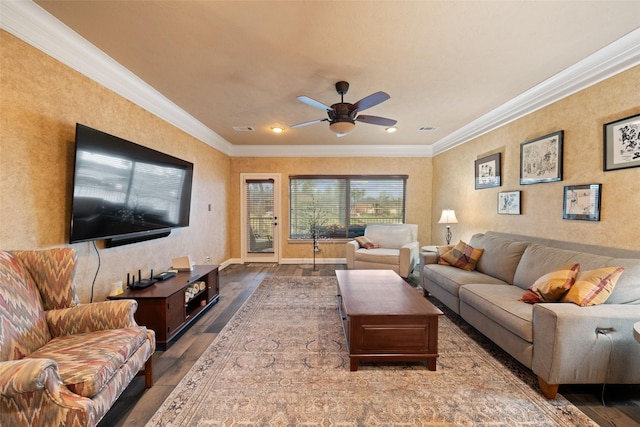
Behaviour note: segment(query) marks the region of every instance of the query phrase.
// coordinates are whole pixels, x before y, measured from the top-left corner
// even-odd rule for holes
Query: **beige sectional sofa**
[[[640,252],[624,250],[493,232],[474,235],[468,243],[471,247],[484,249],[474,271],[467,271],[456,267],[437,264],[438,253],[422,253],[421,283],[426,294],[434,296],[537,375],[542,393],[548,398],[554,398],[560,384],[640,384],[640,346],[633,336],[633,325],[640,320]],[[528,304],[520,300],[527,288],[543,275],[572,263],[579,263],[581,272],[606,267],[621,267],[625,269],[605,303],[586,307],[566,302]]]

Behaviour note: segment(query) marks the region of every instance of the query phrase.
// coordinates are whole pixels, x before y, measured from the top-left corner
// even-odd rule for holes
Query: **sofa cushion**
[[[60,376],[64,384],[73,392],[82,396],[90,398],[96,395],[109,381],[117,371],[147,339],[146,328],[140,327],[98,331],[84,334],[71,335],[55,338],[39,350],[32,353],[29,357],[51,359],[57,362]]]
[[[361,248],[356,250],[355,255],[355,260],[359,261],[382,264],[399,265],[400,253],[399,249],[378,248],[368,249]]]
[[[580,266],[579,264],[568,264],[560,269],[546,274],[539,278],[530,288],[526,290],[521,300],[531,304],[543,302],[557,302],[566,294],[575,282]]]
[[[476,266],[476,270],[499,279],[510,284],[513,283],[515,272],[521,257],[525,249],[530,243],[524,242],[520,242],[500,237],[483,234],[476,234],[471,239],[469,243],[472,247],[485,249]],[[532,281],[528,286],[522,289],[525,289],[534,282]],[[541,274],[535,277],[541,276]]]
[[[606,301],[607,304],[640,304],[640,259],[632,259],[612,258],[605,263],[604,267],[614,267],[618,266],[624,268],[625,272],[619,278],[612,293]]]
[[[477,271],[469,271],[456,268],[437,264],[429,264],[424,266],[423,273],[427,279],[433,282],[454,296],[458,297],[459,293],[459,288],[464,285],[475,283],[482,283],[502,285],[508,284],[501,280],[484,274]]]
[[[13,251],[14,255],[22,260],[40,292],[43,306],[45,311],[66,308],[78,305],[79,301],[77,296],[75,280],[76,264],[76,251],[71,248],[56,248],[45,250]]]
[[[470,284],[460,288],[460,300],[471,306],[479,312],[529,343],[533,343],[533,328],[532,324],[533,310],[533,306],[525,303],[519,300],[522,294],[522,290],[516,286],[510,285]]]
[[[19,360],[46,344],[51,338],[47,325],[40,295],[31,276],[22,262],[10,252],[0,251],[0,270],[1,274],[0,285],[0,361]]]
[[[579,273],[574,284],[568,292],[562,298],[562,302],[571,302],[580,306],[587,306],[600,304],[605,302],[613,290],[618,280],[624,269],[620,267],[608,267]]]
[[[606,304],[640,304],[640,259],[631,259],[615,258],[588,253],[556,248],[535,244],[531,244],[525,251],[517,268],[513,283],[521,288],[526,289],[534,283],[536,279],[550,270],[555,270],[566,264],[573,263],[579,263],[581,271],[587,271],[607,267],[623,267],[626,271],[619,279],[610,297],[606,300]]]
[[[365,232],[365,236],[374,242],[378,243],[381,248],[385,248],[398,249],[411,241],[412,234],[409,225],[403,224],[391,224],[387,225],[379,224],[372,224],[367,226]]]
[[[439,258],[439,263],[445,265],[450,265],[464,270],[471,271],[475,269],[476,265],[484,250],[480,248],[475,248],[462,241],[460,241],[457,245],[448,251],[444,252]]]

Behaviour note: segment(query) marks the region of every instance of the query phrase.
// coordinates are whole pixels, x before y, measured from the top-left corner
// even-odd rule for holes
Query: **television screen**
[[[70,243],[94,240],[119,238],[144,240],[162,231],[167,235],[171,228],[188,226],[193,172],[193,164],[180,159],[91,128],[77,123],[70,236]]]

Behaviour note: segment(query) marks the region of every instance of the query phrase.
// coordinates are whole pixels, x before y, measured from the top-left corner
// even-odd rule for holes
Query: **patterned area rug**
[[[265,280],[221,332],[149,422],[148,426],[479,426],[597,426],[587,416],[560,395],[553,401],[548,401],[538,392],[534,375],[512,360],[454,315],[441,316],[439,327],[439,357],[436,371],[429,371],[423,363],[361,363],[357,372],[349,371],[349,359],[335,298],[337,282],[334,277],[273,277]]]

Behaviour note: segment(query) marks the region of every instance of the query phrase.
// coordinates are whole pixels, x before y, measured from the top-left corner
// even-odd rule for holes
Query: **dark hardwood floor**
[[[345,265],[318,265],[315,272],[312,265],[285,265],[253,263],[242,265],[233,265],[220,271],[220,301],[208,310],[165,351],[156,351],[154,355],[154,387],[145,390],[143,377],[137,377],[133,381],[99,424],[99,427],[124,426],[142,426],[148,421],[237,310],[261,282],[265,278],[271,276],[335,276],[335,269],[344,269]],[[602,385],[562,385],[559,390],[561,394],[579,408],[601,426],[622,427],[640,426],[640,385],[608,385],[603,389]],[[409,279],[414,285],[418,283],[418,278],[414,275]],[[640,364],[640,349],[636,356]]]

